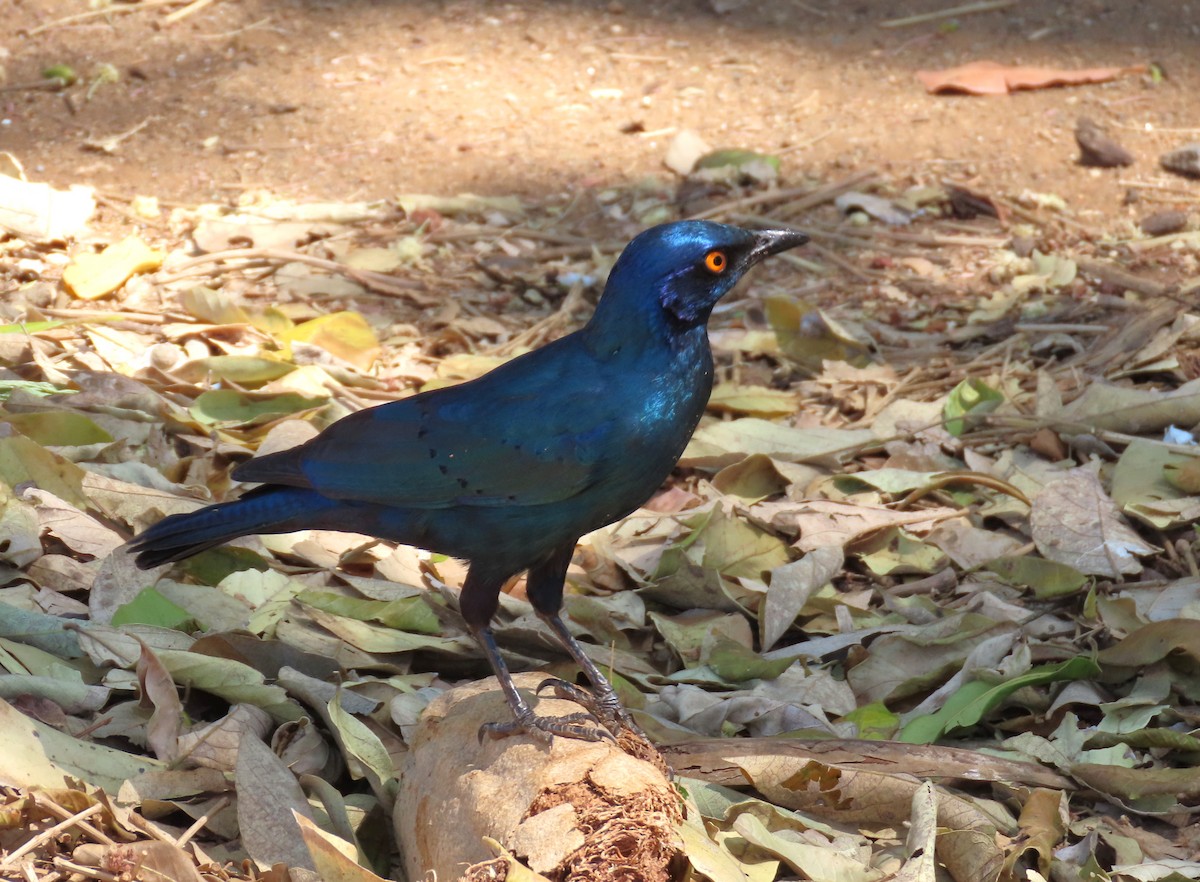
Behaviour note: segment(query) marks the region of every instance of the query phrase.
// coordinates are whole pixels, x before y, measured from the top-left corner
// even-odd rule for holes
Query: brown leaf
[[[274,753],[258,738],[249,736],[242,740],[238,753],[236,772],[238,821],[244,846],[259,867],[265,869],[276,863],[284,863],[291,867],[315,869],[298,823],[291,811],[311,819],[312,811],[294,775]]]
[[[171,763],[180,755],[178,742],[183,720],[183,707],[178,695],[176,686],[170,674],[150,647],[143,642],[136,670],[144,701],[152,704],[153,710],[146,728],[146,740],[157,758]]]
[[[1014,91],[1038,89],[1060,86],[1106,82],[1126,74],[1145,72],[1144,66],[1095,68],[1068,70],[1031,66],[1009,66],[990,61],[976,61],[950,69],[931,71],[918,71],[916,75],[930,93],[962,93],[978,95],[1003,95]]]
[[[1033,539],[1042,555],[1048,559],[1071,566],[1083,573],[1119,579],[1121,575],[1141,572],[1142,566],[1135,556],[1150,554],[1157,550],[1129,527],[1112,500],[1104,491],[1094,471],[1086,466],[1067,471],[1063,477],[1051,482],[1034,498],[1030,517]]]

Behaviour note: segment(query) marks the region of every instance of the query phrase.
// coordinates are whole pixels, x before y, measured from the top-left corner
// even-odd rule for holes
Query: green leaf
[[[241,386],[257,386],[279,378],[295,370],[296,366],[287,362],[261,356],[239,356],[221,355],[199,359],[188,364],[189,373],[198,369],[217,379],[233,382]]]
[[[1010,585],[1031,588],[1038,599],[1048,599],[1076,593],[1084,588],[1089,582],[1088,577],[1068,565],[1028,555],[999,557],[983,567],[997,576]]]
[[[701,539],[704,544],[703,565],[731,578],[741,577],[759,579],[762,574],[786,563],[791,559],[787,544],[773,534],[760,529],[740,518],[720,512],[710,519],[703,529]]]
[[[1040,666],[999,683],[976,680],[970,681],[949,697],[941,709],[930,715],[916,718],[903,727],[896,740],[917,744],[932,743],[952,730],[974,726],[1018,689],[1056,682],[1087,679],[1100,674],[1100,668],[1095,659],[1088,656],[1078,656],[1059,664]]]
[[[787,658],[768,660],[743,644],[724,635],[718,634],[711,640],[706,642],[706,653],[701,660],[724,680],[735,683],[740,683],[754,679],[773,679],[779,676],[792,665],[794,659]]]
[[[821,370],[824,361],[843,361],[859,367],[867,363],[870,350],[827,314],[811,303],[790,297],[775,296],[764,299],[767,320],[776,334],[780,350],[802,367],[815,374]]]
[[[14,324],[0,325],[0,333],[12,333],[31,334],[53,329],[68,323],[61,320],[50,320],[48,321],[39,321]],[[54,391],[58,391],[51,384],[32,381],[19,381],[7,380],[0,384],[0,390],[12,383],[21,383],[32,386],[48,386]]]
[[[283,417],[319,407],[325,404],[326,399],[307,398],[294,393],[287,393],[270,396],[256,396],[227,389],[207,391],[198,396],[189,411],[193,418],[206,425],[249,426],[265,423]]]
[[[244,703],[255,705],[268,713],[278,722],[301,719],[306,713],[280,686],[267,684],[263,674],[246,664],[232,659],[213,657],[185,650],[159,649],[157,654],[175,682],[186,687],[207,692],[222,698],[231,704]]]
[[[378,736],[360,720],[342,708],[340,698],[336,696],[327,704],[328,720],[342,747],[353,777],[366,778],[379,800],[386,805],[391,805],[395,800],[398,785],[393,764],[386,748]]]
[[[183,631],[193,630],[194,622],[188,611],[169,600],[153,587],[148,587],[139,592],[132,600],[120,607],[114,613],[110,624],[116,626],[131,624],[142,624]]]
[[[204,585],[215,586],[234,573],[250,570],[265,572],[271,568],[263,557],[253,550],[237,546],[220,546],[203,552],[181,561],[178,565],[182,571]]]
[[[891,711],[881,702],[873,702],[857,708],[841,718],[841,722],[849,722],[856,725],[858,732],[856,737],[868,740],[886,740],[892,737],[900,723],[900,717]]]
[[[22,413],[0,413],[0,420],[11,424],[23,435],[44,446],[80,446],[99,443],[110,443],[115,439],[86,415],[69,411],[42,411]]]
[[[935,546],[919,540],[901,528],[889,527],[859,544],[859,557],[873,572],[880,575],[929,574],[944,568],[947,559],[945,553]]]
[[[382,601],[350,597],[332,592],[306,591],[299,594],[296,599],[310,606],[332,614],[361,621],[375,621],[395,630],[429,634],[439,634],[442,628],[435,612],[418,596]]]
[[[78,465],[54,454],[30,439],[19,435],[0,439],[0,481],[11,488],[27,482],[58,497],[81,510],[92,507],[82,490],[84,472]]]
[[[47,80],[56,79],[60,80],[64,86],[69,86],[75,83],[78,78],[77,74],[71,66],[64,63],[53,65],[43,69],[42,73],[42,77]]]
[[[946,430],[952,435],[957,437],[963,434],[971,421],[967,417],[979,417],[991,412],[1004,401],[1004,395],[977,378],[968,378],[957,385],[950,393],[943,410]]]

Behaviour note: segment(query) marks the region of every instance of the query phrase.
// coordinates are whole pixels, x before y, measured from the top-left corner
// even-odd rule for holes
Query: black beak
[[[754,234],[755,242],[750,252],[751,261],[758,261],[770,255],[777,254],[802,245],[809,241],[809,237],[800,231],[791,229],[771,229],[758,231]]]

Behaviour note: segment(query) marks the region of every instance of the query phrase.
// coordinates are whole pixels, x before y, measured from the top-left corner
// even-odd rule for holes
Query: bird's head
[[[704,221],[682,221],[653,227],[634,238],[619,257],[610,274],[594,320],[620,322],[633,314],[649,311],[669,329],[685,330],[705,324],[714,306],[749,269],[768,256],[804,244],[809,237],[797,231],[784,229],[752,231],[733,226]]]

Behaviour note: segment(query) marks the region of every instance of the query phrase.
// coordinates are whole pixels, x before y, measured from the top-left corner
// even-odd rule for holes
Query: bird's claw
[[[598,742],[603,740],[616,741],[613,735],[593,714],[582,712],[559,717],[538,716],[530,712],[511,721],[486,723],[481,726],[478,733],[480,744],[485,738],[498,739],[513,735],[526,734],[544,744],[550,743],[555,735],[562,737],[591,742]]]
[[[620,702],[615,693],[610,690],[598,693],[593,692],[559,678],[547,678],[540,683],[536,691],[539,695],[545,688],[552,688],[555,698],[573,701],[587,709],[593,717],[605,726],[606,730],[614,736],[619,735],[621,729],[626,729],[643,739],[648,740],[644,732]]]

